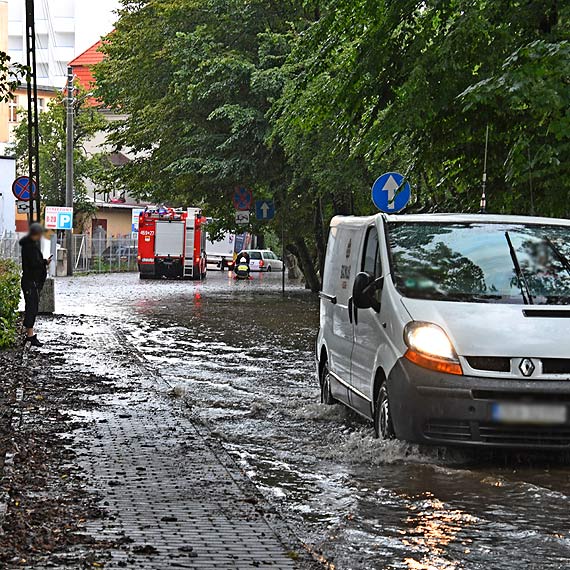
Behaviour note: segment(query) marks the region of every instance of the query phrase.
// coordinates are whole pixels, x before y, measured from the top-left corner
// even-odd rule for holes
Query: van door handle
[[[352,324],[354,320],[354,323],[356,326],[358,323],[358,310],[356,306],[354,304],[353,299],[354,298],[350,297],[348,303],[349,322]]]
[[[327,294],[321,291],[318,296],[322,299],[330,301],[333,304],[337,304],[337,297],[332,295]]]

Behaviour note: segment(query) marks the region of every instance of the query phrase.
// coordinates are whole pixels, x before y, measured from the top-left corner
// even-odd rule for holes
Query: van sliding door
[[[348,402],[348,387],[350,383],[350,374],[354,332],[353,327],[352,289],[355,275],[358,269],[358,254],[361,238],[361,227],[342,224],[331,229],[325,264],[326,268],[323,286],[323,292],[334,297],[335,303],[325,300],[321,301],[321,317],[327,324],[323,327],[327,330],[326,339],[329,355],[329,368],[335,380],[331,384],[333,396],[342,401]]]
[[[366,415],[372,415],[373,386],[377,356],[380,345],[383,341],[385,333],[381,324],[380,315],[371,309],[358,309],[357,317],[354,322],[354,343],[352,357],[351,380],[352,389],[350,396],[350,404]],[[381,250],[382,244],[378,230],[375,224],[367,228],[363,249],[359,261],[358,271],[369,273],[375,279],[382,276]],[[376,294],[379,301],[381,293],[380,289]]]

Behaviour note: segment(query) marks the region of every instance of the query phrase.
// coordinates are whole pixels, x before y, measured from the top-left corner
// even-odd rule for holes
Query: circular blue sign
[[[236,210],[248,210],[252,207],[253,196],[252,191],[244,187],[240,187],[235,190],[233,201]]]
[[[18,200],[25,201],[30,201],[33,195],[34,198],[37,194],[37,185],[34,180],[30,186],[30,178],[26,176],[21,176],[14,181],[12,186],[12,190],[14,195]]]
[[[379,177],[375,182],[372,188],[372,200],[378,209],[385,213],[396,213],[404,209],[411,199],[411,186],[402,174],[395,172],[388,172]]]

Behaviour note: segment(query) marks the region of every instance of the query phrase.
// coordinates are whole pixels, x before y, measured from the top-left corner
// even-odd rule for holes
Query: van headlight
[[[415,321],[407,324],[404,331],[404,339],[408,349],[404,357],[419,366],[440,372],[458,375],[463,375],[462,368],[454,348],[446,333],[437,324]]]

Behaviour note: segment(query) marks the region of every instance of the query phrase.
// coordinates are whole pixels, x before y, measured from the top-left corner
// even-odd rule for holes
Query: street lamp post
[[[74,124],[75,112],[74,81],[73,68],[69,65],[68,70],[67,86],[66,109],[66,178],[66,206],[73,209],[74,193]],[[73,230],[66,230],[67,268],[67,276],[73,275]]]

